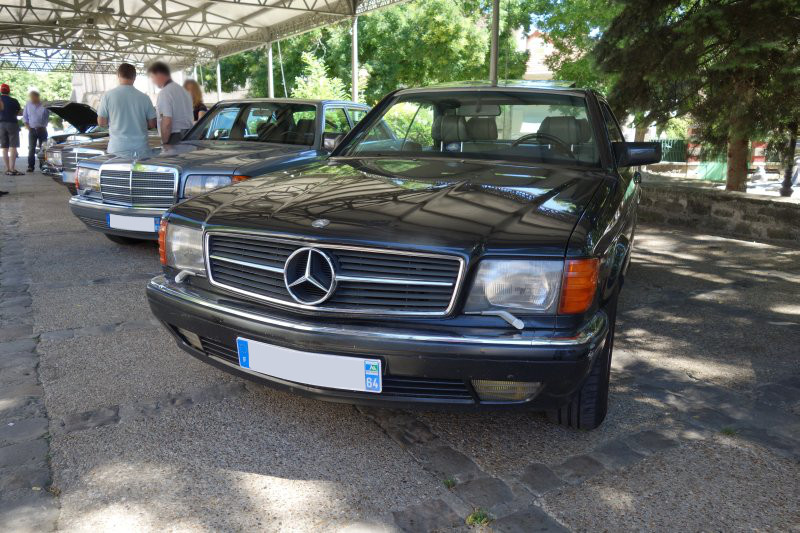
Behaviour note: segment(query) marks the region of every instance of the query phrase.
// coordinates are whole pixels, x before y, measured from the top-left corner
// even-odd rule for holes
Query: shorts
[[[0,147],[6,149],[12,147],[17,149],[20,145],[19,135],[20,131],[19,123],[14,122],[0,122]]]

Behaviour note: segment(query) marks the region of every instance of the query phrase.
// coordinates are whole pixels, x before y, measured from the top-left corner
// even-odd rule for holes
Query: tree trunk
[[[637,142],[641,142],[645,140],[645,137],[648,129],[646,125],[637,125],[635,129],[635,134],[634,141]]]
[[[735,191],[746,192],[747,187],[748,169],[748,148],[749,142],[747,138],[732,129],[731,133],[729,136],[727,154],[727,174],[726,189],[730,191]]]

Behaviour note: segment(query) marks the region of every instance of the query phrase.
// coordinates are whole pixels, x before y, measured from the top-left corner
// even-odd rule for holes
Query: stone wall
[[[639,210],[639,220],[644,223],[661,224],[689,228],[711,234],[715,234],[750,240],[773,242],[800,247],[800,201],[795,198],[783,198],[732,192],[716,189],[670,183],[648,182],[645,176],[642,198]]]

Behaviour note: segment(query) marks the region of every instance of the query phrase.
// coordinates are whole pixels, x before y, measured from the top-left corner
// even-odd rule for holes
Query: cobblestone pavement
[[[154,245],[119,246],[88,230],[68,213],[67,191],[42,175],[0,179],[0,187],[12,191],[0,204],[0,531],[204,530],[331,531],[462,531],[475,509],[487,512],[492,522],[474,529],[490,531],[639,530],[799,530],[800,518],[800,251],[649,227],[640,228],[633,265],[622,297],[613,365],[611,411],[604,425],[593,433],[564,430],[531,413],[446,413],[373,410],[309,400],[273,391],[224,374],[182,353],[152,320],[144,296],[144,282],[159,270]]]

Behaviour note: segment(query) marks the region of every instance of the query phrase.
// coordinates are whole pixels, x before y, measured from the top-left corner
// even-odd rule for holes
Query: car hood
[[[97,113],[92,107],[86,104],[71,102],[54,102],[45,104],[48,109],[76,128],[79,132],[84,133],[91,127],[97,125]]]
[[[208,230],[224,227],[250,231],[262,231],[342,243],[438,250],[448,249],[456,253],[563,255],[573,228],[599,185],[609,175],[599,170],[425,158],[417,160],[369,159],[339,159],[307,166],[303,169],[266,175],[195,198],[176,207],[173,214],[204,221]],[[311,225],[317,219],[328,220],[326,227],[318,228]]]
[[[246,170],[249,165],[262,166],[265,160],[269,159],[286,157],[290,158],[301,152],[312,150],[309,146],[290,146],[256,142],[216,141],[190,141],[171,146],[155,149],[148,158],[139,160],[141,163],[154,165],[171,166],[183,169],[190,169],[194,172],[199,171],[213,171],[231,173],[238,170]],[[121,158],[115,158],[112,162],[117,163],[130,162]]]

